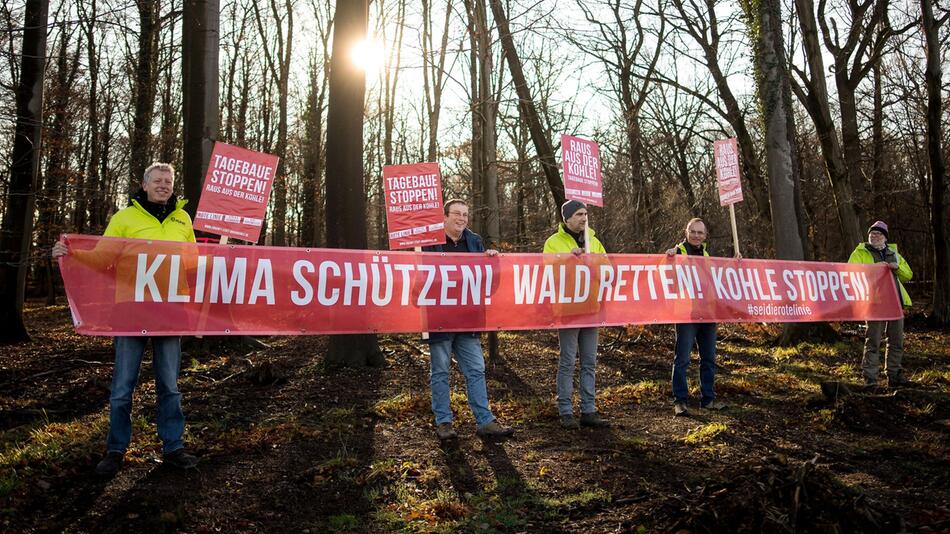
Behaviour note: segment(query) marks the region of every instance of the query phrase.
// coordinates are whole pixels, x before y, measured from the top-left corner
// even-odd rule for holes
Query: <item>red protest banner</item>
[[[886,265],[752,260],[656,255],[507,254],[491,257],[486,255],[211,245],[69,235],[72,253],[59,261],[77,332],[93,335],[276,334],[295,335],[392,332],[506,330],[687,322],[768,322],[888,320],[903,316],[893,277]]]
[[[720,204],[724,206],[737,203],[743,200],[740,178],[740,172],[738,156],[738,147],[736,137],[723,140],[714,141],[714,155]]]
[[[444,242],[444,218],[439,167],[437,163],[419,163],[415,164],[384,166],[383,172],[389,246],[393,250],[417,247]]]
[[[575,200],[601,207],[603,206],[602,180],[598,145],[594,142],[568,135],[562,133],[561,138],[563,178],[566,198],[570,200]]]
[[[259,239],[267,204],[279,158],[273,155],[257,152],[220,142],[216,142],[212,153],[196,213],[194,229],[255,243]]]

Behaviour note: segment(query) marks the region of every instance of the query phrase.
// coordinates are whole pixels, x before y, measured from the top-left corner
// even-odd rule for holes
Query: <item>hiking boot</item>
[[[578,429],[580,426],[575,418],[572,414],[560,415],[560,426],[566,429]]]
[[[728,406],[725,402],[714,400],[700,407],[703,409],[719,411],[727,408]]]
[[[95,469],[96,475],[103,477],[112,477],[118,472],[122,465],[124,460],[124,454],[119,452],[107,452],[107,453],[97,465]]]
[[[877,380],[865,377],[864,382],[864,386],[868,388],[872,388],[877,386],[878,384]]]
[[[163,455],[163,459],[164,463],[177,468],[185,470],[195,468],[198,462],[198,458],[195,456],[188,453],[182,448]]]
[[[685,402],[675,402],[673,407],[675,416],[688,416],[690,415],[688,411],[687,406]]]
[[[606,428],[610,426],[610,423],[604,419],[596,412],[590,413],[582,413],[580,419],[580,425],[585,427]]]
[[[514,429],[509,427],[502,426],[497,420],[493,420],[493,421],[477,427],[476,432],[477,435],[483,437],[511,437],[514,433]]]
[[[887,383],[888,387],[908,386],[913,384],[913,382],[905,377],[903,373],[899,373],[895,375],[889,375]]]
[[[439,439],[443,441],[447,440],[456,439],[458,436],[457,432],[454,429],[451,422],[447,422],[438,424],[436,430],[436,434]]]

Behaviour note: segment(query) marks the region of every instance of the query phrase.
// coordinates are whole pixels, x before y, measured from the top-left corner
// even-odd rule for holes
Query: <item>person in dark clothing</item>
[[[700,376],[701,408],[711,410],[721,410],[727,407],[725,403],[716,400],[714,387],[716,367],[716,323],[683,323],[675,325],[676,335],[672,376],[672,390],[674,402],[674,415],[679,416],[689,416],[687,404],[688,393],[687,372],[690,356],[694,345],[698,345],[700,358]],[[708,257],[709,253],[706,245],[707,233],[705,224],[700,218],[694,218],[687,222],[685,240],[667,250],[666,255],[671,256],[678,254]]]
[[[466,382],[468,403],[475,418],[477,435],[485,437],[507,437],[513,435],[514,429],[500,424],[490,410],[485,375],[485,366],[479,332],[432,332],[427,340],[430,347],[430,386],[437,437],[441,440],[454,439],[458,436],[452,425],[453,415],[450,405],[449,369],[453,353]],[[445,243],[422,248],[428,252],[461,253],[483,253],[489,256],[495,256],[499,253],[494,249],[485,250],[481,237],[467,228],[469,217],[469,206],[461,199],[452,199],[444,204],[444,227],[446,238]]]

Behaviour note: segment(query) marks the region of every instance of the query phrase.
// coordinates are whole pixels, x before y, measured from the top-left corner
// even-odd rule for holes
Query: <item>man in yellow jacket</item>
[[[165,463],[184,469],[194,468],[198,459],[185,451],[182,438],[185,424],[177,382],[180,367],[181,353],[180,337],[170,336],[135,337],[119,336],[115,338],[115,358],[110,399],[110,423],[105,456],[96,467],[96,473],[102,476],[112,476],[119,470],[131,440],[132,426],[131,416],[132,398],[147,342],[151,339],[153,348],[153,369],[155,376],[157,400],[157,430],[163,442],[163,456]],[[178,199],[174,193],[174,168],[168,163],[154,163],[145,170],[141,190],[132,197],[130,206],[113,215],[104,233],[105,237],[114,237],[195,243],[195,236],[190,216],[182,209],[187,201]],[[60,241],[54,245],[52,252],[54,258],[72,253],[67,243]],[[95,255],[97,251],[77,251],[76,254]],[[116,295],[117,303],[122,297]]]
[[[610,424],[600,417],[596,410],[595,397],[596,371],[596,357],[599,330],[596,326],[584,328],[564,328],[559,330],[560,357],[556,381],[557,387],[557,404],[561,426],[565,428],[575,429],[580,426],[605,427]],[[585,228],[587,224],[587,210],[586,205],[576,200],[571,200],[564,203],[561,208],[563,223],[559,224],[558,231],[546,240],[543,250],[544,254],[568,253],[579,256],[585,253]],[[580,423],[573,416],[573,376],[579,350],[581,366],[579,374],[581,405]],[[590,252],[594,254],[606,254],[604,247],[595,235],[594,229],[587,228],[587,234],[590,240]]]
[[[910,381],[904,376],[901,364],[903,355],[903,330],[904,322],[903,318],[887,321],[867,321],[867,329],[862,366],[865,384],[869,386],[877,386],[880,367],[880,347],[882,335],[886,335],[887,345],[885,356],[885,367],[889,386],[907,385]],[[869,228],[867,242],[858,244],[847,262],[867,264],[885,262],[890,269],[903,307],[910,307],[912,302],[902,283],[911,280],[913,273],[908,263],[898,252],[896,243],[887,243],[888,235],[888,225],[882,221],[877,221]]]

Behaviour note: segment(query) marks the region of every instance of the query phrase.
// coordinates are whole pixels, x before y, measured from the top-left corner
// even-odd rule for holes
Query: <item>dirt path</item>
[[[502,358],[488,364],[489,391],[495,415],[518,429],[514,439],[496,442],[476,438],[460,375],[453,370],[453,407],[461,439],[444,446],[435,439],[430,419],[426,346],[413,336],[381,337],[389,367],[329,373],[321,367],[325,338],[273,338],[269,348],[249,353],[216,350],[213,355],[185,354],[181,381],[190,445],[202,459],[197,471],[181,472],[162,466],[153,423],[154,393],[150,366],[145,364],[135,402],[135,433],[125,468],[110,482],[91,475],[103,447],[112,356],[110,340],[75,336],[64,307],[30,306],[27,319],[36,337],[31,344],[0,349],[0,531],[23,532],[121,532],[532,531],[561,532],[774,530],[790,527],[803,531],[950,531],[950,335],[909,324],[905,365],[916,387],[861,393],[832,402],[822,398],[818,384],[831,380],[856,382],[861,340],[850,324],[838,344],[778,349],[767,346],[768,328],[728,326],[720,328],[718,394],[732,406],[723,412],[674,419],[668,398],[671,327],[603,331],[598,374],[598,405],[614,426],[601,430],[563,431],[557,424],[553,398],[558,339],[552,332],[501,333]]]

